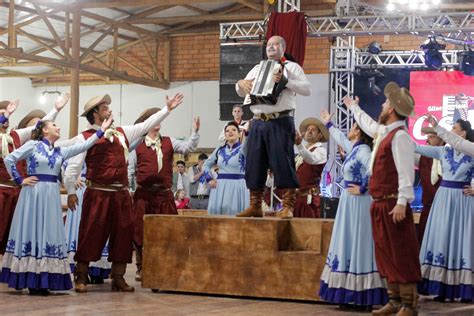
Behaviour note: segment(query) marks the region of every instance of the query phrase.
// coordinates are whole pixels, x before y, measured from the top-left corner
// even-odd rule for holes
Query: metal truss
[[[354,16],[342,16],[307,18],[308,32],[308,36],[313,37],[325,37],[374,35],[407,34],[430,36],[437,36],[443,39],[453,39],[465,44],[474,44],[474,12],[454,12],[450,13],[417,14],[409,15],[376,15]],[[247,40],[252,39],[257,40],[265,35],[266,27],[264,21],[223,23],[222,22],[220,36],[221,40],[229,39],[238,40],[245,39]]]
[[[358,51],[354,53],[356,57],[355,62],[355,68],[367,69],[368,68],[425,68],[425,56],[423,51],[383,51],[377,55],[366,52]],[[438,51],[441,53],[443,62],[442,67],[451,68],[458,65],[458,54],[462,50],[450,50],[448,51]]]

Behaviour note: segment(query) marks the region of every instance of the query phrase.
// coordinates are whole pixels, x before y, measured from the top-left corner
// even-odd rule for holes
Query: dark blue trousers
[[[247,152],[245,178],[247,186],[250,190],[264,190],[268,168],[273,172],[274,180],[274,185],[278,188],[297,188],[299,185],[296,177],[294,147],[295,131],[294,118],[290,116],[267,121],[257,120],[252,121],[247,141]]]

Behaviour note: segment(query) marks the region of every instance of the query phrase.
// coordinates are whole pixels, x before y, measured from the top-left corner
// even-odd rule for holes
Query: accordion
[[[273,75],[277,73],[280,69],[281,65],[279,61],[269,60],[262,60],[259,64],[258,71],[257,75],[254,81],[252,89],[250,93],[246,95],[243,105],[265,104],[270,105],[275,105],[278,99],[278,95],[280,94],[287,82],[287,80],[283,75],[279,83],[275,83],[273,80]]]

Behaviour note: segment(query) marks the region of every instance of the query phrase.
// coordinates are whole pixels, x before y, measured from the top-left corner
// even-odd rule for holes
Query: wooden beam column
[[[14,21],[15,15],[14,17],[15,9],[15,3],[14,1],[10,1],[9,5],[8,26],[8,44],[9,48],[16,48],[17,46],[16,35]]]
[[[163,75],[164,79],[166,82],[170,82],[170,78],[171,50],[171,40],[169,39],[164,42],[164,47],[163,52],[164,56],[163,65]]]
[[[69,137],[71,138],[77,135],[78,131],[78,124],[79,94],[80,72],[80,42],[81,20],[80,10],[74,9],[73,13],[72,34],[72,59],[74,66],[71,70],[71,86],[70,115],[70,120]]]

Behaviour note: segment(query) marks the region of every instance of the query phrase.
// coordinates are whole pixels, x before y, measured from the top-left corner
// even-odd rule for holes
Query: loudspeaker
[[[235,104],[243,104],[243,98],[239,97],[235,91],[235,85],[237,81],[244,78],[250,70],[264,58],[264,46],[260,43],[256,43],[254,44],[221,45],[220,56],[220,79],[219,90],[220,120],[225,121],[229,121],[233,120],[232,109]],[[253,116],[248,107],[244,107],[244,114],[243,118],[247,120]]]
[[[321,217],[324,218],[335,218],[336,216],[339,200],[339,198],[322,197],[321,200]]]

